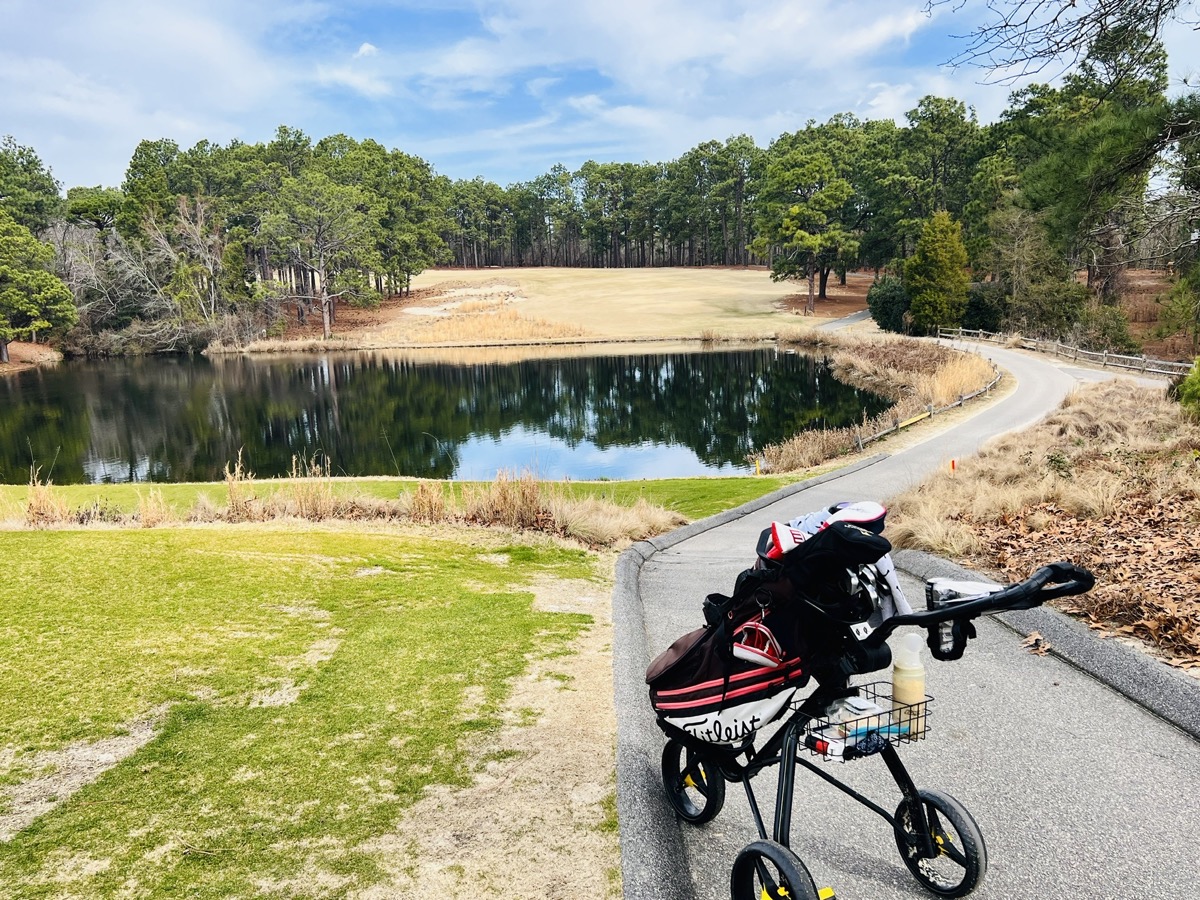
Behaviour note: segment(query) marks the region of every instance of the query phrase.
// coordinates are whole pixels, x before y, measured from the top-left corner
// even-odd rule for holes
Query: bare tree
[[[1195,0],[985,0],[989,19],[969,34],[959,36],[969,41],[963,50],[949,61],[953,65],[973,65],[989,70],[992,78],[1001,83],[1008,83],[1025,75],[1041,72],[1048,66],[1057,63],[1067,70],[1079,62],[1098,41],[1116,30],[1136,30],[1160,39],[1165,26],[1176,21],[1195,26],[1200,25],[1200,3]],[[926,10],[949,6],[958,11],[967,0],[927,0]]]

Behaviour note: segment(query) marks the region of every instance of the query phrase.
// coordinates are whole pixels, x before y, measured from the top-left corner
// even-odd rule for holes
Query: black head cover
[[[891,544],[886,538],[848,522],[834,521],[783,557],[784,570],[798,589],[812,591],[815,586],[836,579],[849,567],[876,562],[891,550]]]

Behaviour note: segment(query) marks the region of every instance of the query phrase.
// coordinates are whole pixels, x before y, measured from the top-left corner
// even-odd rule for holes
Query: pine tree
[[[912,299],[910,310],[914,327],[921,331],[928,331],[941,326],[958,327],[965,312],[968,298],[969,276],[967,270],[967,253],[963,242],[961,225],[952,219],[948,212],[939,211],[926,223],[913,255],[905,264],[905,288]]]
[[[14,220],[7,211],[0,209],[0,362],[8,362],[8,343],[19,338],[32,338],[37,332],[57,328],[68,328],[77,322],[77,311],[70,291],[62,281],[49,271],[54,249],[36,239],[28,229]]]

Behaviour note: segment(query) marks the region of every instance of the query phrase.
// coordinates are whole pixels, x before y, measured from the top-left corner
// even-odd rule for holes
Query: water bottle
[[[893,705],[893,723],[901,726],[901,732],[907,727],[907,735],[917,737],[923,732],[925,725],[924,709],[925,695],[925,672],[921,657],[921,649],[924,643],[920,634],[910,633],[902,636],[893,656],[892,691]]]

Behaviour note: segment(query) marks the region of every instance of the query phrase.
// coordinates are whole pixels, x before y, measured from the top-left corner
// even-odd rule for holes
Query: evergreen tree
[[[16,222],[7,211],[0,209],[0,362],[9,362],[8,343],[20,337],[32,338],[37,332],[60,327],[69,327],[77,321],[77,313],[70,290],[49,269],[53,256],[53,248],[38,241],[26,227]]]
[[[5,136],[0,142],[0,209],[5,209],[15,221],[28,229],[36,236],[44,233],[57,213],[60,205],[59,185],[32,148],[21,146],[10,136]]]
[[[917,243],[914,254],[905,265],[905,286],[912,301],[910,309],[913,325],[922,332],[942,326],[954,327],[961,323],[966,308],[969,283],[967,268],[967,253],[963,243],[961,225],[953,220],[948,212],[940,211],[927,222]]]

